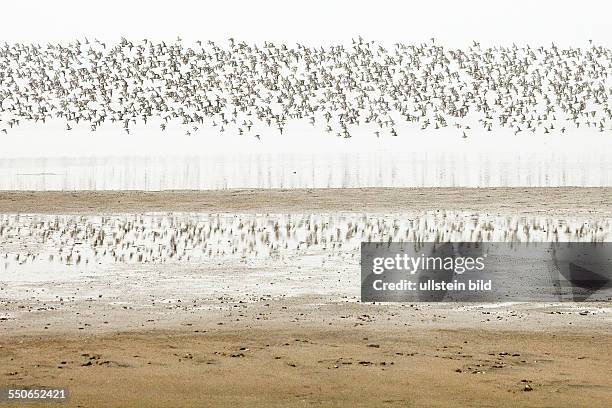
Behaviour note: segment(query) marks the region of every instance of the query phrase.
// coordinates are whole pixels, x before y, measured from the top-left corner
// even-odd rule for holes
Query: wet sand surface
[[[612,393],[612,302],[471,304],[465,303],[364,304],[359,302],[358,252],[345,241],[341,249],[287,250],[272,258],[244,260],[229,253],[198,262],[164,256],[149,264],[112,261],[85,268],[59,264],[45,274],[40,264],[18,260],[0,275],[0,386],[67,386],[72,394],[68,407],[206,406],[586,406],[608,406]],[[606,223],[612,212],[610,189],[520,189],[383,189],[270,191],[53,193],[0,193],[0,214],[20,213],[60,215],[132,214],[153,211],[162,212],[319,213],[358,212],[378,213],[450,210],[532,217],[578,218]],[[3,228],[11,234],[0,243],[2,252],[33,254],[40,235],[30,234],[42,220],[11,221]],[[49,248],[74,246],[73,230],[61,224],[61,240],[48,239]],[[134,245],[128,236],[111,235],[113,251]],[[223,243],[232,224],[213,229]],[[18,229],[28,232],[23,236],[11,232]]]
[[[17,336],[12,329],[0,337],[0,365],[3,384],[21,386],[25,384],[69,387],[72,396],[68,406],[79,407],[172,406],[179,407],[212,406],[487,406],[585,406],[607,406],[612,392],[612,358],[609,352],[612,342],[609,320],[598,305],[583,305],[588,314],[559,305],[515,305],[511,307],[490,308],[478,306],[461,310],[437,305],[372,305],[332,303],[320,304],[325,299],[297,298],[251,304],[228,303],[220,310],[205,314],[177,312],[170,322],[157,322],[155,317],[143,311],[121,310],[108,311],[106,319],[116,328],[121,320],[126,330],[107,330],[105,324],[74,315],[83,330],[74,325],[68,330],[36,330],[29,335]]]
[[[371,188],[337,189],[243,190],[133,192],[127,191],[86,192],[24,192],[8,191],[0,192],[0,213],[100,214],[121,212],[136,213],[159,211],[203,212],[331,212],[335,211],[356,212],[394,212],[432,210],[436,209],[486,211],[494,213],[569,215],[574,216],[583,215],[612,216],[612,188],[562,188]]]

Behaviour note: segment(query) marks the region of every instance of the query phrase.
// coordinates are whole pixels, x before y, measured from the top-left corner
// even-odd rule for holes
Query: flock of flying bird
[[[425,213],[390,216],[350,214],[321,215],[303,214],[236,215],[219,214],[127,215],[97,216],[0,215],[0,265],[4,270],[37,262],[76,266],[119,263],[136,264],[175,262],[198,262],[210,259],[239,259],[246,262],[255,258],[266,259],[289,258],[306,254],[321,254],[327,257],[353,257],[359,254],[361,242],[564,242],[572,241],[589,242],[607,242],[612,240],[612,220],[605,220],[590,222],[578,219],[563,220],[545,217],[507,217],[448,211],[430,211]]]
[[[317,47],[268,43],[256,45],[230,39],[227,44],[220,45],[210,41],[188,44],[179,38],[174,42],[133,41],[123,38],[115,43],[85,39],[68,43],[30,44],[17,43],[0,45],[0,132],[7,133],[26,122],[39,123],[58,121],[66,130],[83,129],[95,131],[106,123],[116,123],[128,133],[140,122],[165,130],[177,126],[189,136],[210,126],[221,134],[231,132],[260,139],[266,128],[282,134],[290,121],[302,121],[339,137],[349,138],[355,128],[365,128],[375,136],[398,135],[400,123],[407,123],[418,129],[454,129],[466,138],[471,131],[490,131],[505,127],[516,134],[523,132],[563,134],[571,128],[589,129],[601,132],[612,130],[611,96],[612,50],[592,44],[582,48],[561,48],[557,46],[498,46],[486,48],[475,42],[469,47],[453,49],[436,44],[435,40],[419,44],[398,43],[390,46],[357,38],[350,44]]]

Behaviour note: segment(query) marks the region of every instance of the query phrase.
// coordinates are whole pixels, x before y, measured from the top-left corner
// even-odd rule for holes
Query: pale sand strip
[[[562,188],[388,188],[259,190],[169,191],[156,192],[122,191],[92,192],[88,191],[68,192],[26,192],[0,191],[0,213],[33,213],[78,214],[165,212],[245,212],[249,213],[290,212],[407,212],[429,210],[468,210],[480,212],[565,216],[589,216],[612,217],[612,188],[583,188],[566,187]]]

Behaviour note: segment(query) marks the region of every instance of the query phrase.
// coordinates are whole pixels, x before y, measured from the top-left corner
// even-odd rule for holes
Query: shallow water
[[[294,153],[276,154],[248,153],[201,156],[146,157],[12,158],[0,159],[0,190],[167,190],[184,189],[188,190],[246,188],[345,188],[368,187],[528,187],[563,186],[599,187],[612,186],[612,158],[605,152],[581,153],[572,156],[556,153],[493,154],[489,153],[395,153],[373,152],[369,153]]]
[[[161,264],[169,262],[200,262],[215,259],[223,260],[232,259],[275,259],[302,254],[322,253],[330,257],[358,255],[362,242],[458,242],[462,241],[483,242],[554,242],[558,241],[607,242],[612,241],[612,220],[562,219],[543,217],[506,217],[466,212],[432,211],[415,214],[274,214],[130,214],[95,216],[51,215],[0,215],[0,271],[22,272],[34,264],[47,275],[56,273],[50,265],[79,267],[87,265],[130,264]]]
[[[163,291],[163,296],[172,298],[172,293],[216,294],[239,282],[235,290],[244,294],[338,294],[344,296],[357,296],[360,282],[360,251],[362,242],[490,241],[533,242],[574,241],[589,242],[612,242],[612,220],[605,219],[498,216],[468,212],[430,211],[410,214],[367,214],[345,213],[321,214],[250,214],[162,213],[83,216],[69,215],[0,215],[0,290],[24,285],[28,290],[14,296],[57,297],[56,285],[63,282],[87,282],[95,279],[113,283],[114,290],[121,292],[125,286],[138,286],[147,281],[141,290],[171,284],[172,291]],[[554,286],[561,278],[552,274],[548,264],[525,258],[517,269],[513,264],[502,270],[505,293],[519,293],[529,299],[557,300],[557,295],[549,298],[541,297],[537,288]],[[588,294],[585,299],[609,299],[612,286]],[[53,282],[53,289],[39,290],[44,282]],[[91,296],[85,284],[80,283],[85,290],[79,296]]]

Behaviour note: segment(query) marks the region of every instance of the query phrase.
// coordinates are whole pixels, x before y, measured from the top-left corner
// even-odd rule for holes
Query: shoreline
[[[353,212],[384,213],[436,210],[476,211],[496,214],[529,214],[536,215],[612,217],[612,188],[568,187],[547,187],[529,188],[359,188],[337,189],[255,189],[145,192],[141,191],[67,191],[63,192],[11,191],[0,191],[0,213],[83,214],[164,212],[214,212],[225,213],[238,212],[253,213],[288,212]]]
[[[56,276],[48,267],[23,265],[30,280],[7,274],[0,285],[0,377],[5,387],[46,386],[67,387],[71,394],[68,407],[203,406],[301,407],[308,406],[368,407],[373,406],[598,406],[610,395],[612,354],[604,352],[612,347],[611,301],[544,303],[540,302],[375,304],[359,302],[358,262],[348,248],[325,258],[326,252],[291,253],[270,260],[244,262],[226,257],[212,258],[207,262],[154,262],[143,265],[105,263],[93,269],[68,268]],[[533,217],[603,219],[612,217],[612,188],[363,188],[353,189],[239,190],[140,192],[134,191],[0,192],[0,214],[37,214],[91,216],[156,212],[215,213],[258,213],[357,213],[402,214],[441,210]],[[24,226],[25,236],[17,234],[3,243],[9,252],[39,252],[39,235]],[[48,240],[49,247],[69,248],[69,242]],[[122,248],[123,241],[118,240],[111,247]],[[212,241],[227,239],[220,233]]]

